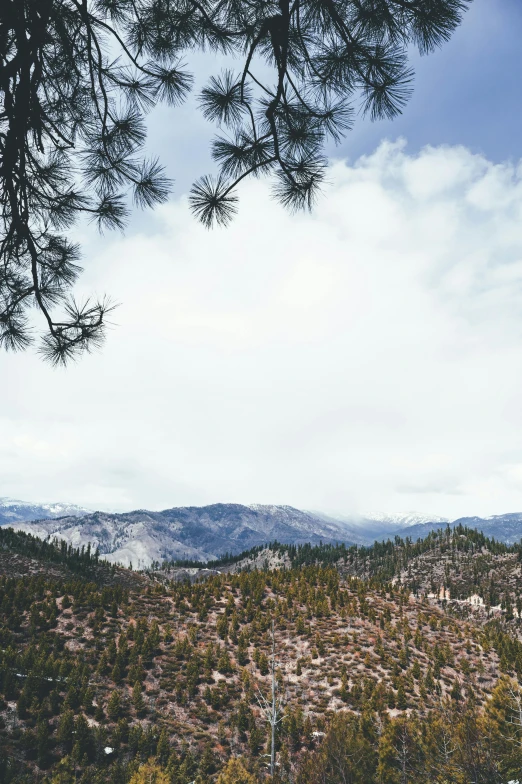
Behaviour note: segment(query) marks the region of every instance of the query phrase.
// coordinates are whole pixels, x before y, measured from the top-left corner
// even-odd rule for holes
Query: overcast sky
[[[267,182],[247,183],[242,190],[239,216],[230,229],[207,232],[191,219],[185,195],[191,180],[209,169],[207,144],[212,130],[191,109],[158,111],[151,119],[151,148],[159,153],[178,183],[171,201],[160,209],[137,217],[125,237],[110,235],[101,240],[82,229],[85,269],[80,291],[108,292],[121,303],[104,349],[64,371],[51,369],[32,354],[0,355],[0,494],[32,501],[64,500],[99,509],[161,508],[221,501],[275,503],[345,514],[377,509],[392,512],[411,510],[450,516],[522,511],[522,167],[521,8],[513,1],[477,0],[453,42],[433,56],[417,62],[416,94],[402,118],[392,124],[359,124],[332,157],[328,186],[312,215],[291,216],[271,201]]]

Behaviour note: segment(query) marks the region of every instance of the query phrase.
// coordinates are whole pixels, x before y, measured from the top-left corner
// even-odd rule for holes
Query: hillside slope
[[[284,781],[314,782],[306,767],[330,723],[345,715],[363,723],[364,736],[378,746],[381,732],[399,731],[413,711],[426,723],[447,701],[447,718],[454,709],[458,718],[465,695],[473,694],[472,711],[483,709],[502,672],[522,675],[522,646],[498,626],[450,616],[443,605],[414,594],[405,586],[391,585],[374,574],[370,581],[343,575],[327,562],[333,548],[288,548],[283,559],[288,568],[263,570],[268,553],[258,553],[249,570],[211,575],[196,584],[140,575],[136,584],[93,582],[85,553],[57,547],[56,556],[21,533],[0,532],[0,550],[32,558],[33,574],[22,578],[2,573],[10,561],[0,559],[0,589],[4,598],[0,608],[0,779],[5,782],[44,780],[128,783],[138,763],[154,757],[167,771],[170,784],[211,783],[230,756],[243,756],[259,781],[265,780],[263,761],[268,734],[258,702],[258,690],[269,694],[270,627],[274,621],[278,681],[285,700],[285,719],[279,731],[280,759],[285,771]],[[394,757],[383,760],[383,781],[396,782]],[[53,574],[48,564],[56,563],[71,573]],[[111,569],[102,563],[96,566],[110,574]]]

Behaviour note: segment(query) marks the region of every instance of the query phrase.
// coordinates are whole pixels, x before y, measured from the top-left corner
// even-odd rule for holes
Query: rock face
[[[79,517],[69,515],[56,519],[16,523],[14,527],[44,538],[51,536],[66,540],[76,547],[89,544],[98,547],[106,559],[139,568],[146,568],[154,562],[175,559],[211,560],[226,553],[236,553],[275,540],[287,544],[353,542],[348,529],[341,523],[322,520],[312,514],[287,506],[215,504],[203,507],[182,507],[156,512],[142,510],[121,514],[96,512]]]

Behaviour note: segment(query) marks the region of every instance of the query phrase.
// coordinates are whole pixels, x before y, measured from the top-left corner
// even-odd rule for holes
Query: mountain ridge
[[[459,524],[482,531],[489,537],[512,545],[522,539],[522,512],[487,517],[464,517],[451,521],[444,518],[408,512],[403,514],[370,513],[375,517],[347,517],[337,518],[317,512],[302,510],[288,505],[217,503],[204,506],[173,507],[159,511],[142,509],[119,513],[98,511],[92,512],[69,504],[32,504],[0,498],[0,526],[11,526],[44,539],[59,537],[75,547],[91,545],[99,548],[101,554],[110,561],[145,570],[158,562],[179,560],[210,561],[229,553],[233,555],[274,540],[284,544],[328,544],[341,543],[367,546],[396,536],[407,537],[414,541],[447,526],[454,528]]]
[[[109,560],[140,568],[146,568],[159,561],[180,559],[211,560],[228,552],[238,552],[276,539],[284,543],[330,543],[341,542],[352,543],[348,531],[339,523],[327,522],[290,506],[214,504],[202,507],[175,507],[157,512],[139,510],[123,513],[94,512],[80,517],[70,515],[54,519],[21,521],[14,524],[17,529],[45,538],[61,538],[75,547],[91,545],[99,548],[101,554]]]

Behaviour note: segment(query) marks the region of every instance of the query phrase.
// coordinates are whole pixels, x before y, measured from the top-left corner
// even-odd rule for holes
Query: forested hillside
[[[521,776],[522,754],[521,698],[517,682],[522,673],[522,647],[516,610],[520,577],[519,549],[494,543],[465,529],[454,534],[438,534],[419,544],[401,540],[373,548],[273,546],[212,564],[207,572],[173,563],[146,575],[108,565],[97,554],[39,540],[21,533],[0,530],[0,780],[6,782],[97,782],[176,784],[254,784],[271,780],[267,770],[270,735],[260,694],[270,700],[272,643],[275,649],[275,682],[283,713],[276,735],[277,763],[273,781],[307,783],[506,782]],[[498,592],[478,608],[427,595],[440,592],[438,567],[453,591],[485,592],[492,580]]]

